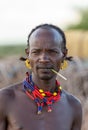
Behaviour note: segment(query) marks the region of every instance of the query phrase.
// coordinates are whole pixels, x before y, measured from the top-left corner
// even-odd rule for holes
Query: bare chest
[[[63,95],[60,101],[61,102],[54,103],[52,107],[52,112],[47,112],[47,106],[44,107],[42,113],[38,115],[37,112],[37,106],[34,102],[34,101],[27,99],[29,98],[25,98],[21,100],[20,99],[19,97],[18,100],[14,101],[10,107],[9,109],[8,122],[8,130],[71,130],[71,128],[73,120],[73,114],[71,109],[67,101],[65,100],[64,99]]]

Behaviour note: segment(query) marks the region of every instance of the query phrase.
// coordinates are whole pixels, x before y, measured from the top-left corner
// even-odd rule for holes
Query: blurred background
[[[68,68],[64,70],[59,72],[63,74],[63,75],[67,77],[68,81],[65,81],[59,77],[57,77],[58,79],[61,83],[64,89],[71,93],[80,99],[82,104],[83,109],[83,113],[82,130],[87,130],[88,128],[88,122],[87,124],[88,116],[88,0],[60,0],[62,1],[54,0],[35,0],[4,0],[0,0],[0,88],[7,87],[12,84],[14,84],[23,80],[25,76],[25,73],[27,70],[24,63],[18,59],[22,56],[26,57],[25,53],[25,49],[27,44],[27,37],[31,30],[32,29],[37,25],[45,23],[54,24],[64,30],[66,37],[67,40],[68,56],[73,56],[73,61],[68,63]]]

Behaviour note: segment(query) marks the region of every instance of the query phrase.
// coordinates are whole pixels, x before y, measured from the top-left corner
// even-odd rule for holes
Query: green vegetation
[[[77,24],[73,25],[70,25],[66,28],[70,30],[70,29],[73,30],[71,29],[75,30],[73,29],[78,30],[76,29],[81,30],[88,30],[88,8],[86,9],[78,9],[79,17],[80,15],[80,20]]]
[[[26,45],[8,45],[4,46],[0,46],[0,58],[7,57],[5,56],[18,55],[24,55],[25,53],[25,51],[24,51],[26,47]]]

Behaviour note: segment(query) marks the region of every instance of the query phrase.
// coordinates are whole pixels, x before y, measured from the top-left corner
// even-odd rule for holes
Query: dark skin
[[[47,112],[47,106],[44,106],[42,113],[38,115],[37,112],[37,107],[34,101],[29,98],[25,93],[23,90],[23,86],[21,82],[20,84],[15,85],[1,90],[0,93],[0,130],[81,130],[82,112],[81,104],[79,100],[70,94],[63,90],[62,91],[61,100],[53,104],[52,108],[53,108],[52,112]],[[48,28],[45,29],[39,28],[31,35],[29,42],[30,42],[30,45],[29,54],[27,49],[27,55],[30,60],[31,68],[32,66],[32,77],[35,84],[40,88],[44,90],[54,90],[56,86],[55,82],[56,78],[56,74],[54,74],[51,70],[52,68],[58,71],[60,70],[60,66],[64,59],[66,55],[65,56],[62,50],[62,38],[61,36],[56,30]]]

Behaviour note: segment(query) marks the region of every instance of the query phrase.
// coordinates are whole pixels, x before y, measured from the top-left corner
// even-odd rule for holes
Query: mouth
[[[49,69],[53,68],[53,65],[49,64],[38,64],[36,67],[39,69]]]
[[[53,71],[51,71],[52,69],[52,67],[48,66],[40,66],[36,68],[38,69],[38,70],[43,73],[47,73],[47,74]]]
[[[45,67],[38,67],[38,69],[51,69],[53,68]]]
[[[48,70],[54,69],[51,67],[44,66],[42,67],[37,67],[37,69]]]

